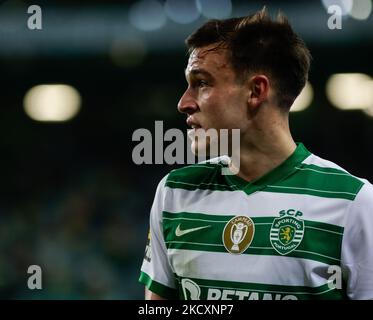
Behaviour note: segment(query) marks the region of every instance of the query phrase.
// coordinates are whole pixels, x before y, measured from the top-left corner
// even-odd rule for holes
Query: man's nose
[[[190,93],[189,89],[187,89],[184,93],[182,97],[180,99],[177,107],[179,112],[188,114],[192,114],[198,110],[198,105],[196,101]]]

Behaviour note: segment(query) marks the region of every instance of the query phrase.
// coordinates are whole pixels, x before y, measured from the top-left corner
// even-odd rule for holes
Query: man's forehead
[[[227,52],[227,50],[223,48],[217,48],[216,45],[211,45],[200,48],[195,48],[191,53],[188,61],[188,65],[185,71],[188,73],[193,69],[198,68],[205,68],[220,69],[228,66],[229,62]]]

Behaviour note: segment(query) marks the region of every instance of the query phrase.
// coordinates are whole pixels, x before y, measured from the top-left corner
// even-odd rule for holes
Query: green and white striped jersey
[[[250,183],[234,175],[221,175],[221,169],[227,166],[227,157],[219,157],[206,162],[171,171],[159,184],[151,211],[149,240],[141,270],[140,281],[157,294],[166,298],[187,299],[259,300],[306,299],[373,299],[373,187],[367,180],[356,178],[337,165],[310,153],[302,144],[298,144],[297,149],[287,160],[264,176]]]

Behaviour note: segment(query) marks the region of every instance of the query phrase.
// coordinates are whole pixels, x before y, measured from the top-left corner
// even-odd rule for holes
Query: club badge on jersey
[[[254,237],[255,230],[255,226],[253,221],[250,217],[244,216],[236,216],[227,222],[224,228],[222,238],[223,243],[226,249],[229,253],[236,254],[240,254],[244,252],[250,245]]]
[[[300,244],[303,238],[304,234],[304,221],[298,218],[303,215],[302,212],[291,209],[288,210],[281,210],[279,213],[280,217],[274,219],[270,231],[270,241],[272,246],[279,254],[284,255],[288,254],[296,249]]]

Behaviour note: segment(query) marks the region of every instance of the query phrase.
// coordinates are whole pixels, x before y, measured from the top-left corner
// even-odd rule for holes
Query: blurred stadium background
[[[330,1],[147,0],[135,1],[88,1],[78,5],[76,1],[18,1],[1,1],[0,8],[0,106],[0,298],[11,299],[143,299],[143,287],[137,283],[147,236],[148,216],[157,183],[174,166],[160,165],[135,165],[132,161],[132,149],[138,143],[131,140],[133,130],[146,127],[153,133],[155,120],[163,120],[166,128],[186,130],[185,117],[177,112],[176,105],[186,85],[183,72],[187,59],[184,38],[209,17],[223,18],[246,14],[267,5],[273,15],[281,8],[307,43],[313,55],[313,63],[309,82],[313,89],[303,93],[305,100],[297,107],[306,109],[291,114],[291,128],[296,141],[302,141],[310,150],[343,166],[353,174],[373,180],[373,88],[372,83],[373,31],[372,0]],[[43,290],[27,289],[27,267],[34,264],[40,265],[43,271]],[[327,7],[334,3],[339,4],[343,10],[342,30],[330,30],[327,25],[329,17]],[[35,4],[42,8],[42,30],[27,29],[28,7]],[[54,84],[67,85],[56,87],[33,87]]]

